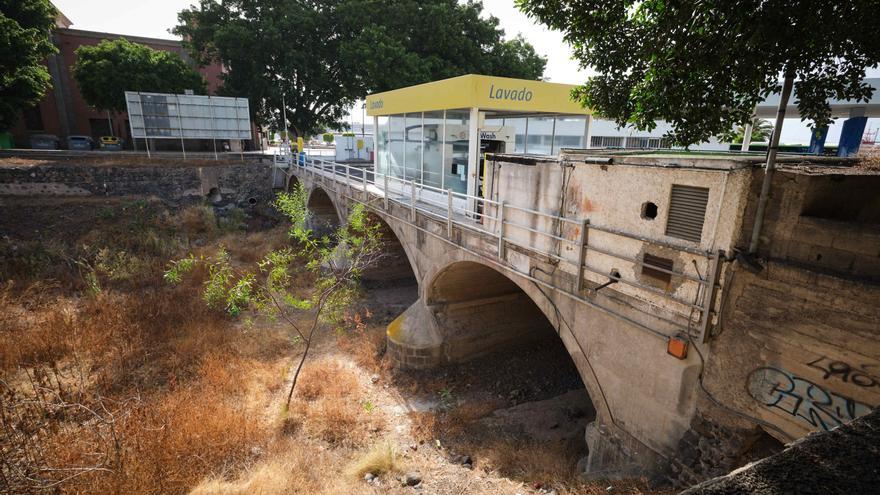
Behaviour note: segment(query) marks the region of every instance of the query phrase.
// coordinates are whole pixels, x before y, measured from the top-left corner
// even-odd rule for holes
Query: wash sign
[[[367,113],[371,116],[391,115],[409,112],[419,112],[457,109],[478,108],[482,110],[509,111],[514,112],[583,115],[592,113],[571,98],[571,93],[575,86],[555,83],[478,75],[466,75],[367,96]]]
[[[128,114],[133,138],[170,139],[219,139],[252,140],[249,116],[249,104],[246,98],[148,93],[126,91],[125,95]]]

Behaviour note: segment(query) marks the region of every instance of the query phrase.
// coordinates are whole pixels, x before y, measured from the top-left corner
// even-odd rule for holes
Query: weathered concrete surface
[[[880,408],[867,415],[832,430],[813,433],[793,443],[781,452],[737,470],[729,474],[703,483],[684,491],[681,495],[767,495],[786,494],[847,495],[876,493],[880,484]]]

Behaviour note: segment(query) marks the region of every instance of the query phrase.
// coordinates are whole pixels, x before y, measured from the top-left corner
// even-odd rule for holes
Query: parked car
[[[67,138],[67,148],[70,150],[91,150],[95,149],[96,145],[95,141],[89,136],[83,135],[72,135]]]
[[[49,134],[34,134],[29,137],[30,148],[34,149],[55,150],[60,149],[60,141],[57,136]]]
[[[100,149],[108,151],[121,151],[123,148],[123,141],[121,138],[114,136],[101,136],[99,139],[100,145]]]

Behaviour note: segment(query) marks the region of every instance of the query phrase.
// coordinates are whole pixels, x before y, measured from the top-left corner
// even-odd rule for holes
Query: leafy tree
[[[45,58],[57,51],[50,39],[50,34],[57,11],[48,0],[0,0],[0,131],[7,130],[15,124],[23,107],[34,106],[40,101],[51,86],[50,76],[44,62]]]
[[[399,0],[392,2],[372,0],[201,0],[199,4],[181,12],[175,33],[182,36],[199,62],[220,61],[228,70],[222,77],[224,94],[249,97],[254,118],[259,124],[284,129],[280,108],[284,94],[293,133],[300,134],[318,134],[325,129],[343,129],[346,110],[368,93],[471,73],[478,73],[535,79],[542,76],[546,61],[521,37],[506,41],[495,17],[481,18],[482,3],[471,1],[461,4],[455,0]]]
[[[348,2],[346,20],[353,28],[360,31],[358,36],[346,45],[342,55],[347,65],[360,67],[351,76],[358,78],[365,89],[373,91],[383,91],[471,73],[530,79],[542,78],[547,60],[538,55],[532,46],[520,36],[506,41],[498,19],[493,16],[482,18],[483,4],[479,0],[460,3],[455,0],[416,1],[410,0],[392,2],[363,0]]]
[[[97,109],[113,112],[122,112],[126,110],[124,91],[137,91],[181,94],[187,89],[191,89],[198,94],[205,94],[207,87],[204,78],[184,61],[177,53],[152,49],[147,46],[130,42],[122,38],[113,41],[105,40],[94,46],[80,46],[76,51],[76,60],[73,70],[73,75],[86,102]]]
[[[245,309],[251,308],[271,317],[283,320],[295,333],[295,339],[305,346],[297,364],[287,398],[289,406],[299,375],[315,337],[317,329],[324,325],[340,325],[345,313],[358,296],[358,282],[364,270],[378,263],[381,258],[382,238],[378,223],[369,221],[364,205],[356,204],[348,218],[348,223],[327,235],[319,237],[307,226],[312,223],[307,205],[308,194],[300,183],[291,193],[279,193],[274,206],[292,222],[288,234],[294,245],[270,252],[258,263],[259,271],[244,271],[232,266],[228,253],[223,248],[211,259],[189,257],[169,263],[164,276],[169,283],[177,283],[199,263],[207,266],[208,276],[204,286],[203,298],[208,306],[237,317]],[[295,282],[302,277],[310,277],[313,281],[310,287],[300,287]],[[303,315],[308,316],[306,325],[301,324]]]
[[[774,126],[768,120],[755,118],[752,122],[751,138],[751,142],[767,142],[772,134]],[[722,140],[726,142],[737,143],[744,143],[745,126],[740,125],[736,127],[733,131],[722,135]]]
[[[880,64],[880,21],[875,0],[852,0],[847,2],[763,0],[716,2],[653,0],[517,0],[518,8],[552,28],[563,31],[582,67],[591,67],[599,73],[574,92],[582,103],[620,124],[631,123],[641,129],[653,129],[656,119],[670,122],[675,143],[683,145],[694,144],[751,121],[755,105],[780,88],[779,77],[794,82],[795,98],[802,118],[821,128],[831,121],[827,98],[867,100],[874,91],[863,82],[866,68]]]
[[[322,137],[323,141],[328,144],[328,145],[333,143],[334,139],[334,135],[331,133],[324,133]]]

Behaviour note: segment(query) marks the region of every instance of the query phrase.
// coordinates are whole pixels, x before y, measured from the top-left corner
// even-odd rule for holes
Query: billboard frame
[[[161,93],[131,91],[125,91],[126,106],[133,143],[141,137],[145,140],[148,156],[150,156],[149,139],[180,139],[184,158],[186,158],[185,139],[212,139],[215,159],[217,159],[216,139],[244,141],[253,139],[248,98],[205,95]],[[158,107],[161,111],[149,112],[144,109],[151,107]],[[224,109],[225,115],[218,117],[216,109]],[[158,120],[159,124],[148,125],[150,119]],[[209,125],[198,125],[206,120]],[[209,107],[207,115],[203,107]],[[188,120],[185,128],[184,119]],[[156,102],[148,101],[155,98]],[[218,100],[224,104],[218,105]],[[234,109],[234,115],[229,113]]]

